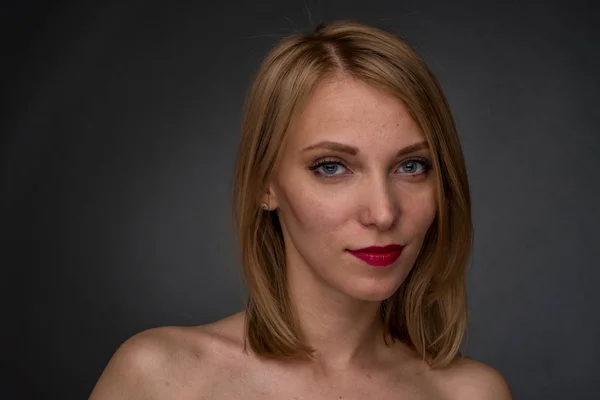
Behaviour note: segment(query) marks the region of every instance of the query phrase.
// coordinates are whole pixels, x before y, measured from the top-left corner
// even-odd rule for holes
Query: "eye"
[[[413,175],[419,175],[427,173],[431,167],[430,163],[426,159],[420,158],[410,159],[405,161],[400,165],[398,169],[400,170],[402,174]]]
[[[333,160],[321,160],[314,164],[308,168],[316,174],[327,177],[343,175],[347,169],[341,162]]]

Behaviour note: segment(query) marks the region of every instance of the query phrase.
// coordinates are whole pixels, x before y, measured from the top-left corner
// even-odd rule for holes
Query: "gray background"
[[[476,238],[469,273],[470,325],[466,353],[499,369],[507,378],[517,399],[598,399],[599,314],[597,310],[600,249],[598,237],[600,193],[598,175],[600,144],[597,125],[600,60],[597,5],[579,1],[502,2],[432,1],[267,1],[221,1],[211,2],[87,2],[5,2],[0,18],[2,45],[2,215],[2,357],[8,372],[3,374],[0,398],[86,399],[109,358],[121,342],[137,332],[154,326],[203,324],[241,309],[245,291],[232,249],[229,211],[229,189],[244,96],[261,59],[282,35],[337,18],[355,18],[399,33],[424,57],[441,82],[455,115],[466,157],[472,191]]]

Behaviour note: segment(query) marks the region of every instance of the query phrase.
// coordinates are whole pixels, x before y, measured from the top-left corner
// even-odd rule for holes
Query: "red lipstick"
[[[396,261],[402,252],[403,246],[394,244],[382,247],[377,246],[373,246],[355,250],[348,250],[348,252],[363,261],[372,266],[382,267],[390,265]]]

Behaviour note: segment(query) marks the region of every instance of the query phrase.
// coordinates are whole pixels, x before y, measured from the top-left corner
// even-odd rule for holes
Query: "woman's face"
[[[436,212],[436,188],[434,175],[430,173],[431,157],[423,133],[400,101],[364,83],[345,76],[339,75],[321,82],[315,89],[302,112],[291,127],[281,161],[271,182],[267,201],[272,209],[276,208],[283,230],[288,272],[296,279],[310,280],[319,285],[357,299],[376,301],[385,299],[396,291],[412,268]],[[386,255],[371,255],[357,250],[373,246],[399,245],[403,247]]]

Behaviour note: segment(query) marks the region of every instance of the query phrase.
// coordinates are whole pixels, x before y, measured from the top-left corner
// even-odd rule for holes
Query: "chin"
[[[385,300],[389,298],[394,292],[387,294],[373,293],[363,294],[359,297],[355,297],[356,299],[364,301],[375,302],[380,302]]]
[[[385,285],[381,284],[366,285],[362,287],[355,287],[348,291],[347,292],[350,296],[354,298],[359,300],[377,302],[385,300],[392,296],[399,288],[400,284],[389,285]]]
[[[400,287],[406,279],[410,271],[410,268],[402,268],[387,276],[369,277],[359,278],[352,282],[347,282],[347,284],[345,292],[354,298],[366,301],[382,301],[391,297]]]

